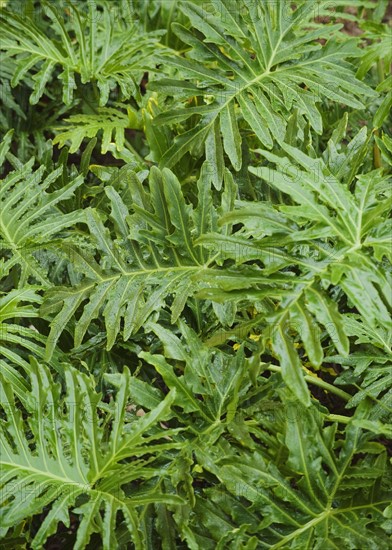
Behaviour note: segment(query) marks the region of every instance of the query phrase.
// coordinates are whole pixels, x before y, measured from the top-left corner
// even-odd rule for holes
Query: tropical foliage
[[[0,539],[4,549],[82,548],[125,549],[389,549],[391,544],[392,330],[391,166],[392,162],[390,11],[387,0],[326,1],[322,0],[92,0],[4,0],[0,2],[1,51],[0,154]]]

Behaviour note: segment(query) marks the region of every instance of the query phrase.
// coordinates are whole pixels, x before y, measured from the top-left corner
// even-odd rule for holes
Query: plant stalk
[[[306,374],[304,377],[307,383],[313,384],[326,390],[338,396],[347,402],[352,397],[350,394],[317,377],[310,376]],[[281,373],[282,368],[274,365],[270,365],[267,370],[273,372],[277,372]]]

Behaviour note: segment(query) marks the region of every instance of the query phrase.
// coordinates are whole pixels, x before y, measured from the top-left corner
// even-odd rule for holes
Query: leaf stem
[[[347,402],[352,397],[350,394],[317,377],[306,375],[304,377],[307,383],[313,384],[322,388],[338,396]],[[281,373],[281,368],[275,365],[271,365],[266,369],[272,372],[277,372]]]
[[[377,70],[379,83],[383,82],[385,78],[384,76],[385,72],[384,60],[383,59],[379,59],[377,62]]]
[[[382,164],[381,153],[375,139],[373,148],[374,158],[374,168],[377,169],[382,168]],[[379,131],[377,130],[375,130],[374,134],[378,137],[379,135]]]
[[[128,138],[125,138],[124,142],[129,151],[131,152],[142,165],[145,166],[145,161],[142,156],[138,153],[131,143]]]
[[[352,419],[352,417],[349,417],[341,415],[334,414],[330,414],[326,416],[326,418],[327,420],[344,424],[348,424]]]
[[[380,150],[375,139],[374,142],[373,152],[374,154],[374,167],[377,169],[382,168],[382,159]],[[377,70],[379,84],[384,81],[385,68],[383,59],[379,59],[377,62]],[[379,135],[379,131],[377,128],[374,133],[378,137]]]

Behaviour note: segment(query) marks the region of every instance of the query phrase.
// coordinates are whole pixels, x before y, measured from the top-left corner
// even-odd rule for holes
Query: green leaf
[[[193,534],[209,548],[224,547],[229,532],[232,536],[241,529],[241,542],[245,548],[256,548],[254,537],[265,547],[284,548],[332,548],[338,546],[346,548],[370,544],[384,549],[388,548],[389,538],[386,531],[380,529],[380,521],[384,510],[389,501],[387,495],[389,482],[383,487],[382,478],[388,466],[384,452],[380,447],[375,455],[359,458],[361,449],[367,448],[369,436],[360,429],[358,424],[366,424],[366,413],[362,410],[348,426],[342,439],[335,426],[328,426],[323,423],[322,415],[313,408],[307,408],[299,402],[291,402],[296,411],[284,425],[275,421],[273,434],[277,428],[283,432],[263,444],[273,449],[273,441],[278,438],[283,442],[280,450],[285,458],[271,461],[266,450],[261,447],[251,453],[246,449],[234,448],[222,440],[213,450],[206,445],[197,449],[196,456],[202,467],[217,479],[217,483],[197,496],[196,515],[188,518]],[[202,533],[197,523],[200,517],[204,520]],[[184,536],[189,532],[180,524]]]
[[[326,99],[359,109],[364,108],[364,98],[376,96],[373,91],[354,77],[353,69],[345,60],[361,54],[352,40],[340,42],[334,36],[340,26],[317,26],[312,19],[317,8],[315,0],[293,7],[286,1],[263,4],[242,0],[235,5],[231,2],[209,2],[210,11],[194,2],[181,2],[181,9],[190,19],[193,32],[178,23],[173,24],[174,33],[190,46],[187,60],[177,56],[167,56],[166,61],[177,70],[180,76],[178,80],[179,99],[183,99],[186,90],[182,85],[185,78],[196,84],[198,91],[190,89],[186,100],[204,93],[204,103],[199,102],[197,109],[200,119],[198,125],[177,136],[175,145],[164,158],[165,166],[171,167],[187,152],[194,149],[194,141],[206,140],[213,132],[217,143],[216,125],[219,120],[225,150],[234,169],[239,170],[241,166],[241,135],[235,113],[238,105],[248,126],[264,146],[272,148],[272,139],[280,142],[284,139],[288,114],[294,109],[320,134],[322,133],[322,118],[316,105]],[[194,113],[188,108],[182,110],[170,109],[165,117],[169,123],[179,123]],[[163,78],[161,93],[175,93],[173,84],[168,88]],[[323,48],[316,41],[321,39],[329,40]],[[154,85],[154,90],[160,90],[158,80]]]
[[[44,257],[49,251],[53,254],[62,250],[66,251],[68,246],[72,245],[72,238],[69,228],[86,220],[84,214],[80,209],[64,214],[59,208],[59,203],[73,197],[75,191],[82,183],[82,177],[76,177],[59,190],[48,192],[48,188],[59,178],[62,172],[62,167],[58,168],[45,176],[45,166],[33,171],[33,159],[27,163],[20,168],[9,173],[1,182],[0,199],[0,206],[2,213],[0,225],[0,249],[9,256],[2,267],[2,271],[5,275],[16,265],[20,265],[21,273],[19,281],[20,287],[31,280],[46,286],[50,286],[47,276],[48,267]]]
[[[161,438],[160,431],[149,437],[149,443],[143,442],[143,437],[168,413],[176,392],[171,392],[158,406],[141,418],[130,423],[126,421],[125,408],[129,396],[129,371],[125,370],[117,381],[117,397],[107,413],[102,407],[101,396],[95,392],[92,379],[71,368],[66,371],[67,394],[62,395],[59,385],[55,383],[47,368],[32,362],[29,377],[31,384],[29,398],[24,404],[25,415],[15,407],[14,389],[0,377],[1,405],[5,417],[1,438],[1,464],[4,505],[2,516],[2,526],[5,530],[27,518],[37,516],[46,508],[48,512],[31,542],[32,548],[41,548],[56,530],[60,521],[69,526],[71,511],[82,518],[77,531],[76,548],[86,548],[93,532],[99,533],[104,548],[111,548],[115,541],[116,519],[119,513],[139,521],[139,513],[152,502],[165,502],[174,505],[183,503],[183,499],[172,493],[153,492],[147,481],[152,479],[158,488],[159,480],[166,476],[165,469],[159,466],[153,442]],[[24,426],[31,432],[34,443],[34,450],[30,448],[23,432]],[[130,539],[137,542],[138,536],[132,525],[128,524]],[[139,487],[136,491],[129,489],[129,481],[139,481]],[[102,422],[102,414],[110,420],[109,424]],[[101,509],[105,514],[102,522]]]
[[[51,317],[51,330],[48,340],[46,357],[50,357],[64,329],[87,299],[75,325],[74,340],[76,348],[81,344],[92,322],[103,315],[107,333],[107,349],[112,349],[121,329],[125,341],[140,329],[153,313],[165,308],[167,300],[171,297],[171,321],[175,323],[185,306],[187,299],[198,290],[197,276],[208,271],[203,263],[209,258],[193,242],[208,228],[200,211],[209,202],[208,193],[200,186],[199,207],[195,210],[185,202],[179,181],[172,172],[165,168],[162,173],[154,167],[150,174],[150,193],[145,192],[145,203],[139,204],[140,182],[134,174],[129,191],[133,203],[134,214],[130,213],[120,194],[108,185],[105,190],[111,206],[111,217],[114,223],[114,239],[103,215],[93,209],[86,209],[85,214],[91,237],[99,258],[98,263],[92,254],[78,254],[76,249],[72,251],[74,266],[85,277],[74,286],[54,288],[46,293],[41,311],[45,317]]]
[[[282,375],[283,379],[290,389],[299,400],[307,406],[309,406],[311,402],[307,386],[305,381],[301,363],[291,340],[284,332],[282,325],[287,319],[283,318],[282,323],[273,330],[272,337],[272,350],[279,360],[282,370]]]
[[[63,100],[66,105],[71,105],[78,75],[82,83],[92,82],[97,85],[100,93],[100,107],[108,102],[110,90],[118,84],[124,97],[128,97],[138,92],[134,81],[139,81],[145,71],[154,68],[156,47],[163,32],[142,33],[135,19],[131,18],[128,10],[114,12],[105,4],[82,6],[71,4],[69,13],[50,2],[43,0],[42,5],[43,12],[50,22],[50,36],[37,23],[34,17],[24,17],[11,9],[1,9],[2,50],[13,59],[15,74],[13,81],[13,87],[33,68],[40,68],[33,76],[33,91],[30,97],[30,102],[36,105],[53,79],[56,67],[62,70],[59,77],[63,86]]]
[[[71,140],[70,153],[75,153],[79,148],[82,142],[86,138],[93,138],[100,132],[102,132],[102,137],[101,150],[102,154],[107,153],[110,144],[113,138],[117,151],[122,151],[125,143],[125,130],[131,127],[130,117],[118,109],[105,107],[107,108],[100,108],[98,114],[74,115],[64,121],[68,124],[65,130],[56,135],[53,144],[62,147]]]

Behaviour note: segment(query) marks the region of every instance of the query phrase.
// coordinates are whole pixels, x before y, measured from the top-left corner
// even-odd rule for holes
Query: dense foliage
[[[391,478],[392,360],[391,181],[392,28],[387,0],[118,0],[0,0],[1,65],[0,304],[0,545],[12,549],[96,548],[111,549],[305,549],[380,550],[390,548],[392,531]]]

